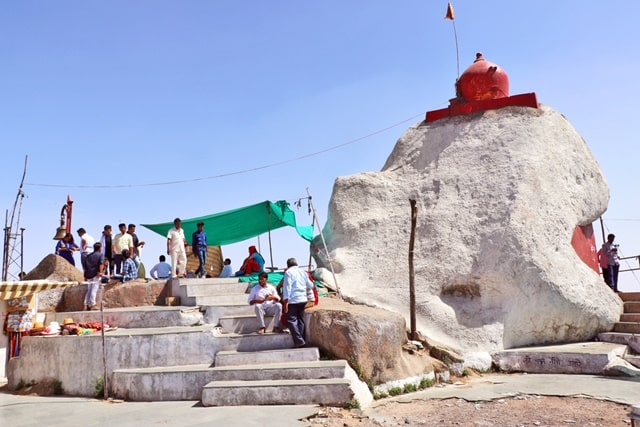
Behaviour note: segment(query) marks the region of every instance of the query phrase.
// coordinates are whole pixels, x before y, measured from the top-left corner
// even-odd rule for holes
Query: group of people
[[[176,217],[173,222],[174,226],[167,232],[167,254],[171,259],[171,264],[167,264],[165,255],[159,256],[159,263],[154,266],[149,274],[155,279],[161,279],[187,277],[187,250],[188,246],[181,219]],[[244,259],[240,270],[234,273],[229,258],[225,259],[223,268],[218,277],[225,277],[249,275],[264,272],[264,259],[254,246],[249,246],[249,257]],[[207,238],[203,221],[196,224],[197,229],[191,236],[191,252],[198,259],[199,264],[195,272],[195,277],[207,277],[206,264],[208,247]]]
[[[598,253],[598,257],[601,268],[604,281],[615,292],[619,292],[618,287],[619,260],[620,258],[618,252],[618,245],[614,244],[615,236],[614,234],[608,234],[606,243],[605,241]]]
[[[299,267],[295,258],[288,258],[287,267],[282,280],[278,287],[282,289],[280,293],[273,285],[268,283],[268,276],[267,272],[261,272],[258,277],[258,285],[253,287],[248,297],[248,303],[254,307],[256,317],[259,323],[258,335],[266,333],[265,315],[274,316],[274,323],[273,332],[290,332],[295,347],[303,347],[306,343],[304,338],[305,334],[304,312],[308,302],[315,299],[315,286],[308,273]],[[282,312],[284,315],[286,325],[281,324]]]
[[[138,269],[140,265],[140,249],[145,245],[145,241],[140,241],[135,232],[136,225],[122,223],[118,225],[120,232],[113,237],[111,225],[104,225],[101,238],[98,243],[82,226],[76,231],[80,239],[80,246],[76,245],[72,233],[66,233],[62,239],[56,244],[55,253],[65,259],[75,267],[74,252],[79,251],[84,278],[89,285],[84,300],[84,309],[89,310],[97,310],[96,298],[101,282],[110,278],[122,281],[135,280],[138,276]]]

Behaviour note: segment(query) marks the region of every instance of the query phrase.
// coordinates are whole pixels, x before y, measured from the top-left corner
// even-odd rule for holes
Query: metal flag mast
[[[6,212],[4,232],[4,245],[2,275],[2,281],[7,281],[10,274],[15,279],[22,280],[24,271],[23,260],[23,252],[24,248],[23,241],[25,228],[20,228],[19,227],[22,203],[25,195],[22,189],[26,174],[28,156],[25,156],[23,174],[11,215],[9,219],[8,211]],[[16,265],[19,267],[19,272],[14,275],[9,272],[10,268]],[[19,228],[20,233],[16,232]]]

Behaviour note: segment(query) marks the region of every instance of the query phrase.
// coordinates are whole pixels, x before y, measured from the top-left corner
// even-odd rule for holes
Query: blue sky
[[[429,110],[443,108],[453,96],[457,71],[453,23],[444,19],[447,1],[242,1],[153,1],[5,2],[0,10],[0,138],[3,143],[3,167],[0,206],[11,214],[27,154],[28,162],[19,227],[24,227],[24,264],[27,272],[55,248],[54,234],[68,193],[74,199],[72,229],[82,226],[97,238],[104,224],[164,222],[214,213],[266,200],[296,201],[311,192],[322,225],[335,177],[380,169],[399,136]],[[638,75],[640,60],[640,36],[637,30],[640,3],[628,0],[610,4],[598,1],[454,1],[461,73],[471,64],[478,50],[509,73],[511,94],[536,92],[539,100],[564,114],[583,137],[601,167],[611,188],[610,206],[604,216],[606,231],[617,234],[623,256],[640,255],[640,222],[634,188],[640,180],[636,154]],[[274,265],[282,267],[289,256],[308,260],[308,247],[291,229],[272,232]],[[148,243],[141,258],[150,267],[166,249],[164,238],[138,226],[138,236]],[[254,239],[223,247],[223,254],[239,264],[248,245],[259,243]],[[622,288],[640,288],[640,281],[627,272]],[[305,204],[297,213],[300,224],[312,223]],[[260,245],[270,265],[267,236],[260,237]]]

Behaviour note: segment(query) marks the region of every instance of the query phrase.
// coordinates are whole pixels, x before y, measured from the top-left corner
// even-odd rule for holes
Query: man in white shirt
[[[274,316],[274,325],[273,332],[281,332],[279,325],[282,312],[282,306],[280,302],[280,298],[275,287],[267,282],[268,275],[265,271],[258,275],[258,285],[254,286],[251,291],[248,298],[249,304],[254,306],[256,317],[259,322],[258,334],[264,334],[266,330],[265,320],[264,319],[265,315],[270,315]]]
[[[85,229],[81,227],[76,231],[81,239],[80,249],[81,251],[81,264],[83,268],[83,272],[86,268],[86,257],[94,251],[94,245],[95,241],[93,237],[88,234]]]
[[[283,308],[288,326],[290,330],[295,347],[302,347],[306,345],[305,338],[305,330],[304,315],[305,307],[309,299],[308,294],[315,286],[309,277],[308,273],[300,268],[295,258],[289,258],[287,261],[287,269],[284,274],[283,281]]]
[[[178,277],[186,277],[186,266],[187,262],[186,249],[186,241],[184,231],[181,227],[181,218],[174,218],[174,227],[170,229],[167,235],[167,253],[171,258],[171,275],[173,278]]]

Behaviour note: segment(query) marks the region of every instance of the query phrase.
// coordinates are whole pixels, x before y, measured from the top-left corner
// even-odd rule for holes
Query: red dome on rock
[[[504,70],[498,65],[484,59],[481,53],[477,53],[475,62],[465,70],[456,83],[457,96],[463,97],[465,101],[477,101],[491,99],[503,98],[509,96],[509,81],[508,76]]]

